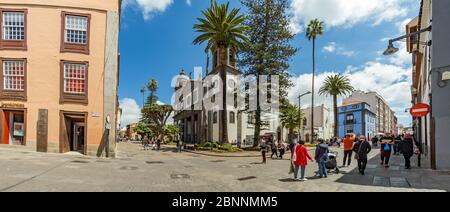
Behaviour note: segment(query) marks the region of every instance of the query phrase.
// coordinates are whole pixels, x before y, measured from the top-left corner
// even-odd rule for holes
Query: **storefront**
[[[13,145],[26,145],[26,110],[23,104],[11,103],[2,103],[0,107],[0,144]]]

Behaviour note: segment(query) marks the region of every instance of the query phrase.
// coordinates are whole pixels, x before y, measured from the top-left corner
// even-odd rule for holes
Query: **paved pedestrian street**
[[[176,153],[173,147],[165,147],[160,151],[142,151],[142,147],[136,143],[122,143],[118,145],[119,151],[117,159],[109,159],[89,157],[73,154],[53,154],[32,152],[28,150],[18,149],[0,148],[0,191],[91,191],[95,192],[108,191],[114,191],[193,192],[216,191],[220,192],[259,191],[269,192],[274,191],[286,192],[291,191],[325,191],[329,192],[360,191],[375,191],[379,192],[392,191],[450,191],[450,173],[415,168],[410,171],[405,171],[401,165],[402,161],[400,157],[394,156],[391,168],[387,170],[378,166],[377,149],[372,151],[370,160],[365,176],[360,176],[354,169],[355,163],[350,167],[342,168],[340,174],[332,174],[326,180],[313,177],[318,165],[311,163],[307,168],[308,182],[297,182],[292,180],[293,176],[288,174],[289,168],[289,160],[269,160],[266,165],[260,164],[260,158],[257,153],[250,153],[256,157],[225,157],[209,156],[186,152]],[[340,165],[343,157],[338,157]],[[312,155],[314,149],[309,149]]]

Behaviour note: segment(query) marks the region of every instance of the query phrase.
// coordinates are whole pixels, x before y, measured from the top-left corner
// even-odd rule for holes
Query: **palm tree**
[[[300,126],[303,115],[301,112],[301,116],[299,116],[300,108],[295,105],[289,104],[285,107],[281,108],[280,113],[280,119],[282,126],[288,128],[289,130],[289,140],[290,142],[293,138],[293,132],[295,128],[296,128]],[[300,130],[299,128],[299,132],[300,134]]]
[[[156,92],[158,89],[158,82],[154,79],[153,79],[148,83],[147,88],[150,92],[150,95],[147,101],[147,104],[151,105],[156,104],[157,101]]]
[[[313,45],[313,64],[312,85],[312,101],[311,105],[312,109],[311,116],[311,143],[314,143],[314,102],[315,88],[314,90],[315,84],[315,43],[317,36],[323,35],[324,31],[324,24],[323,22],[318,20],[319,19],[313,19],[315,20],[311,20],[307,27],[306,36],[309,41],[313,40],[312,41]]]
[[[328,95],[333,96],[334,118],[334,124],[335,122],[334,131],[334,136],[338,136],[339,125],[338,124],[338,116],[337,97],[341,95],[346,95],[351,93],[354,91],[354,87],[351,85],[350,80],[346,77],[340,74],[336,74],[338,75],[328,76],[326,79],[322,87],[320,88],[319,93],[321,95]]]
[[[201,12],[204,17],[196,19],[201,23],[193,25],[196,32],[201,33],[193,42],[196,45],[207,43],[206,51],[219,51],[219,57],[220,75],[222,82],[222,91],[225,92],[227,91],[226,87],[225,56],[226,49],[230,48],[236,51],[244,48],[246,44],[250,43],[244,32],[249,28],[243,24],[246,19],[245,15],[239,15],[240,9],[232,8],[234,9],[229,10],[229,3],[218,5],[216,1],[214,1],[211,7]],[[223,95],[223,109],[221,119],[222,143],[228,142],[227,121],[227,108],[226,95]]]
[[[145,85],[143,85],[140,90],[140,91],[142,94],[142,101],[144,107],[145,104],[145,95],[146,89],[147,89]]]

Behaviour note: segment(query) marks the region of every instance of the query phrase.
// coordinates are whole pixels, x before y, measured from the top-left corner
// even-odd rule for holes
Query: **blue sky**
[[[381,56],[381,52],[387,47],[387,39],[404,33],[405,24],[419,13],[419,0],[372,0],[368,1],[354,0],[291,0],[290,11],[292,18],[292,30],[298,34],[292,44],[301,50],[292,58],[290,71],[294,75],[293,80],[296,86],[291,89],[289,97],[292,101],[301,92],[309,91],[311,86],[311,44],[305,37],[303,30],[306,21],[316,17],[326,22],[325,35],[317,40],[317,88],[325,77],[334,73],[342,73],[349,76],[354,86],[358,89],[368,91],[377,91],[385,98],[396,112],[401,124],[410,125],[410,117],[403,111],[410,106],[409,94],[411,58],[404,49],[404,42],[397,45],[402,49],[398,54],[390,57]],[[123,120],[124,124],[136,121],[139,116],[139,109],[142,105],[142,95],[138,90],[152,78],[158,80],[160,87],[158,94],[162,102],[169,103],[173,92],[170,83],[173,77],[183,68],[188,74],[197,66],[205,66],[204,46],[193,46],[192,41],[197,34],[192,29],[197,17],[201,16],[201,10],[209,6],[209,0],[125,0],[124,5],[120,38],[121,64],[119,98],[124,111]],[[331,105],[331,98],[317,96],[319,104]],[[236,7],[241,7],[238,0],[230,0],[231,4]],[[309,106],[309,102],[306,98],[303,106]],[[228,2],[221,0],[217,2]]]

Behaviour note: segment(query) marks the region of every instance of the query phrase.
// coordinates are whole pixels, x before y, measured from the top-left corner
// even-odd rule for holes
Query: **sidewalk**
[[[422,168],[417,167],[417,156],[414,156],[411,160],[412,169],[407,171],[404,167],[404,159],[402,155],[391,155],[390,167],[386,168],[380,165],[380,148],[374,148],[369,156],[369,161],[366,170],[366,175],[362,176],[358,173],[356,161],[354,161],[352,166],[347,168],[342,169],[346,174],[335,182],[341,183],[358,185],[387,187],[396,188],[434,189],[438,191],[450,191],[450,172],[442,171],[434,171],[429,168],[429,162],[426,158],[422,157]]]

